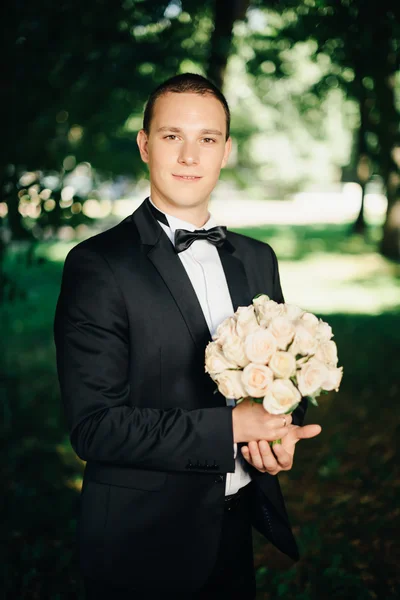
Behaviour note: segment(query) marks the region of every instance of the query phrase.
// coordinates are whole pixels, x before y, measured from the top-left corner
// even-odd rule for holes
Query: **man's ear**
[[[227,163],[232,147],[232,142],[231,137],[229,137],[225,144],[225,149],[223,158],[221,168],[224,168]]]
[[[142,129],[138,132],[137,137],[137,142],[142,160],[146,163],[150,162],[149,161],[148,148],[148,139],[147,135],[143,129]]]

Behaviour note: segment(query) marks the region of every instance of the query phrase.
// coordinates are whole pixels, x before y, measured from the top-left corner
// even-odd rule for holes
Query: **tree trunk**
[[[380,250],[383,255],[395,260],[400,260],[400,195],[397,195],[397,200],[393,200],[389,203],[383,230],[383,234],[380,246]]]
[[[360,125],[358,130],[357,149],[356,148],[357,156],[357,178],[362,190],[361,203],[359,213],[353,227],[353,232],[359,234],[364,234],[366,230],[366,225],[364,216],[365,198],[365,193],[366,185],[371,175],[371,167],[366,140],[366,136],[368,129],[368,110],[366,102],[367,100],[364,87],[362,83],[359,87],[360,93],[359,103],[360,111]]]
[[[214,29],[211,38],[211,49],[208,64],[207,75],[219,89],[222,89],[226,70],[227,63],[231,49],[234,22],[237,20],[243,20],[251,0],[215,0],[214,5]]]
[[[398,137],[399,117],[395,103],[394,78],[391,74],[383,77],[379,84],[379,95],[381,120],[378,134],[382,160],[381,165],[382,175],[385,183],[387,200],[388,201],[387,210],[380,247],[380,251],[383,255],[395,260],[400,260],[400,159],[398,154],[400,150],[400,141]]]

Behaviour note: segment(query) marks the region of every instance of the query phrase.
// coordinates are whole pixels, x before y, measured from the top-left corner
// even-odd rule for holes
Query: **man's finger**
[[[291,468],[293,460],[292,456],[285,450],[281,444],[275,444],[273,447],[273,453],[274,453],[276,457],[280,467],[285,470]]]
[[[260,470],[264,468],[263,460],[260,453],[258,445],[259,444],[255,441],[251,441],[248,445],[251,457],[251,461],[254,467],[255,467]]]
[[[258,443],[258,446],[260,450],[262,459],[263,465],[268,471],[272,471],[280,467],[274,455],[268,442],[263,440]]]
[[[297,441],[301,439],[308,439],[312,438],[316,436],[320,433],[322,429],[320,425],[316,424],[309,424],[311,425],[307,425],[300,427],[296,428],[296,433]]]

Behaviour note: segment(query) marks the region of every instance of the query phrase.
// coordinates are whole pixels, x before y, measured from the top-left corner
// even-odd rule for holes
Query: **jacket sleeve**
[[[100,461],[105,463],[147,469],[173,471],[198,470],[204,473],[204,463],[211,465],[213,472],[234,472],[232,407],[219,407],[191,410],[176,408],[166,410],[138,407],[131,397],[129,374],[129,325],[125,303],[117,282],[107,260],[100,254],[79,244],[66,256],[61,287],[54,318],[54,334],[58,375],[62,401],[68,425],[72,447],[83,461]]]
[[[273,249],[271,248],[273,263],[273,300],[279,303],[283,303],[285,302],[280,282],[278,263],[276,255]],[[306,412],[308,406],[308,402],[307,398],[303,398],[297,408],[293,411],[292,416],[292,424],[302,426]]]

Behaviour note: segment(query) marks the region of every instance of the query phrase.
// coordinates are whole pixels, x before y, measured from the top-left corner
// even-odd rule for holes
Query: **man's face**
[[[137,138],[142,160],[149,164],[151,191],[152,199],[165,207],[184,208],[206,207],[211,193],[218,180],[221,168],[226,164],[231,146],[231,140],[226,141],[226,116],[222,105],[212,94],[200,95],[193,93],[168,93],[158,98],[155,104],[148,137],[142,129]]]

